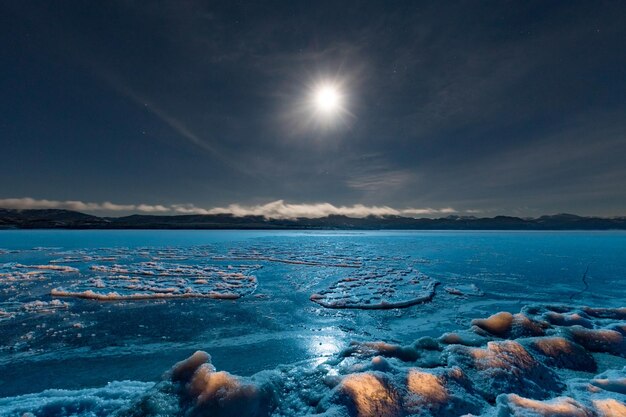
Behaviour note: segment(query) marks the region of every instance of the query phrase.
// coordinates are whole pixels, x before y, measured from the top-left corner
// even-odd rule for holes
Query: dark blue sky
[[[280,200],[297,205],[279,210],[318,210],[309,203],[329,203],[335,206],[386,206],[433,215],[448,213],[533,215],[560,212],[605,215],[626,215],[626,2],[525,1],[463,2],[205,2],[175,1],[50,2],[16,1],[0,5],[0,205],[15,207],[69,207],[92,211],[197,211],[234,204],[250,207]],[[346,111],[332,126],[322,126],[305,104],[312,85],[326,81],[340,83]]]

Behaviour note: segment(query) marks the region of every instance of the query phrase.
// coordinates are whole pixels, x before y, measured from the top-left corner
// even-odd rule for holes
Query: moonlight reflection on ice
[[[318,365],[324,362],[329,358],[341,351],[342,347],[344,344],[341,340],[333,336],[314,336],[307,339],[307,344],[311,355],[315,357],[314,364]]]

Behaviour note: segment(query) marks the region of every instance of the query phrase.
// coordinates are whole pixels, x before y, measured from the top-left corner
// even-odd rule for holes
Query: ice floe
[[[212,265],[187,265],[155,262],[151,261],[128,265],[92,265],[90,269],[96,274],[84,282],[78,282],[66,287],[53,288],[50,295],[101,300],[130,300],[168,298],[201,298],[234,299],[253,293],[257,285],[256,276],[251,274],[260,267],[256,265],[229,265],[225,268]]]
[[[347,308],[360,309],[386,309],[406,307],[430,300],[434,296],[435,287],[439,282],[411,269],[402,270],[390,269],[382,270],[365,270],[356,272],[348,277],[344,278],[333,284],[328,288],[311,295],[311,300],[327,308],[343,309]]]

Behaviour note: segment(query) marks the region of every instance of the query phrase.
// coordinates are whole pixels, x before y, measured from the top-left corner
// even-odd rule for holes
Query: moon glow
[[[341,96],[338,90],[334,86],[328,85],[323,85],[318,88],[315,92],[314,99],[315,106],[317,110],[325,114],[331,114],[335,113],[340,109],[341,103]]]
[[[350,127],[352,120],[356,118],[350,110],[354,103],[353,87],[346,76],[341,77],[336,75],[322,75],[317,77],[311,76],[308,81],[300,84],[294,84],[293,93],[293,100],[288,102],[284,113],[286,125],[290,132],[305,135],[313,135],[322,137],[332,133],[340,133]]]
[[[309,114],[310,122],[314,125],[324,130],[334,129],[345,125],[348,119],[351,115],[347,108],[348,102],[348,97],[345,90],[345,84],[337,80],[326,79],[313,84],[310,88],[309,92],[307,105]]]

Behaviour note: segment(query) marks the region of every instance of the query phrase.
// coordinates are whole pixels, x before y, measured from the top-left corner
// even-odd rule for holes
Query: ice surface
[[[299,252],[292,247],[262,247],[254,246],[243,250],[240,248],[230,250],[227,255],[215,256],[216,259],[235,260],[261,261],[300,265],[333,267],[348,268],[358,268],[363,266],[362,258],[354,255],[356,254],[342,254],[334,248],[323,245],[315,248],[314,251]]]
[[[488,417],[561,415],[626,416],[624,338],[626,334],[623,239],[610,234],[454,234],[319,233],[159,232],[69,232],[58,235],[30,233],[0,235],[0,246],[10,248],[0,254],[0,397],[0,416],[110,416],[253,416],[257,417],[450,416],[471,415]],[[406,301],[435,281],[441,282],[427,301],[410,307],[381,309],[327,308],[308,299],[314,293],[370,305]],[[185,293],[188,287],[200,295],[221,289],[220,294],[241,297],[231,302],[168,296]],[[169,366],[197,351],[203,351],[177,364],[157,384],[127,381],[104,384],[116,380],[154,381]],[[80,293],[103,300],[51,297],[58,290]],[[592,257],[585,292],[580,277]],[[236,276],[224,282],[221,274],[240,274],[253,280]],[[53,386],[67,389],[43,391]],[[424,287],[410,281],[417,277]]]

